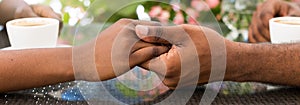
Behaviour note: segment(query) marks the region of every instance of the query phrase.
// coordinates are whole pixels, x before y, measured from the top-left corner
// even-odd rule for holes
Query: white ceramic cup
[[[270,32],[271,42],[274,44],[289,43],[293,43],[300,42],[300,17],[276,17],[278,18],[274,18],[269,21],[270,28]]]
[[[22,19],[17,19],[9,21],[6,25],[7,29],[8,36],[11,44],[11,47],[15,49],[20,49],[39,48],[51,48],[56,47],[58,37],[59,29],[59,21],[55,19],[49,18],[20,18]]]

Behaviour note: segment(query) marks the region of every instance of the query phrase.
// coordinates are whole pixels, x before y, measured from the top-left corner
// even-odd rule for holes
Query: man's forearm
[[[4,92],[30,88],[43,86],[51,84],[56,84],[61,82],[65,82],[74,80],[74,76],[72,64],[72,48],[58,48],[56,49],[37,49],[33,50],[13,51],[1,51],[0,54],[0,84],[1,82],[0,88],[0,92]]]
[[[244,44],[240,43],[235,46],[233,53],[230,54],[228,63],[231,63],[227,69],[237,71],[237,74],[243,74],[236,78],[232,80],[239,81],[251,81],[271,83],[278,84],[300,86],[300,44],[283,44],[279,45],[269,44]]]

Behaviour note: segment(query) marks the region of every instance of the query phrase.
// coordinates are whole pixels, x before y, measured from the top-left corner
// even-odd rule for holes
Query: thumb
[[[138,65],[154,58],[159,56],[164,53],[165,53],[169,50],[168,47],[162,46],[152,46],[148,47],[142,48],[136,51],[132,54],[130,56],[129,65],[132,67]]]
[[[60,14],[55,13],[51,7],[44,5],[37,4],[35,5],[30,5],[31,9],[32,7],[33,12],[37,14],[37,15],[41,17],[54,18],[60,20],[61,20],[61,18]]]
[[[32,17],[38,17],[37,13],[36,15],[35,13],[31,8],[27,6],[22,6],[24,7],[20,7],[16,8],[15,13],[15,18],[19,18]]]
[[[157,43],[168,44],[172,44],[176,45],[181,43],[180,42],[185,40],[187,36],[186,32],[184,30],[181,26],[151,26],[137,25],[135,31],[136,29],[136,35],[137,33],[138,37],[144,41],[151,43]]]

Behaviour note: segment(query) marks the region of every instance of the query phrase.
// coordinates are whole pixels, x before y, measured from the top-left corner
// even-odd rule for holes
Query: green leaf
[[[63,16],[63,22],[64,24],[68,24],[70,19],[70,17],[69,13],[64,13]]]

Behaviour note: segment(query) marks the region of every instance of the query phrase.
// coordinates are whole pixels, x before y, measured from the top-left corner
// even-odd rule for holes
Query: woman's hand
[[[73,61],[76,79],[86,80],[93,81],[105,80],[113,78],[122,74],[128,71],[132,68],[155,57],[159,56],[159,55],[168,51],[168,47],[163,46],[159,46],[141,41],[136,35],[135,30],[136,25],[145,25],[156,26],[161,24],[154,22],[141,21],[126,19],[122,19],[117,22],[99,34],[95,41],[92,42],[75,49],[75,51],[73,54],[75,58]]]
[[[37,4],[35,5],[28,5],[18,6],[15,11],[14,18],[18,18],[35,17],[41,17],[52,18],[56,19],[61,20],[61,15],[57,13],[55,13],[51,7],[44,5]]]

